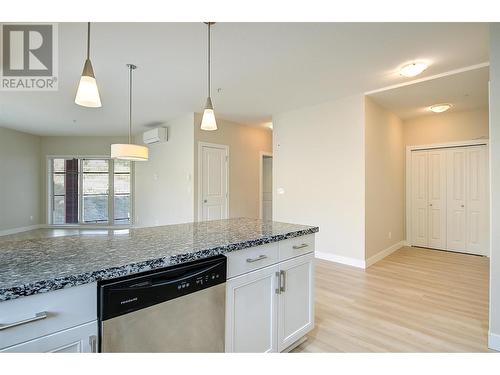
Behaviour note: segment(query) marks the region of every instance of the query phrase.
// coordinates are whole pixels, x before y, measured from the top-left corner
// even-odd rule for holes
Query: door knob
[[[461,207],[464,208],[465,207],[462,203]]]
[[[203,199],[203,203],[207,203],[207,202],[206,198],[204,201]]]
[[[432,207],[432,202],[431,204],[428,205]]]

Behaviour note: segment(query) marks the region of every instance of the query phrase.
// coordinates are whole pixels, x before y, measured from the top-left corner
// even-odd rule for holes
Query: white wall
[[[477,110],[473,111],[452,112],[422,116],[404,121],[404,141],[405,145],[416,145],[451,142],[471,140],[481,138],[488,138],[489,134],[488,128],[489,124],[487,110]]]
[[[39,192],[40,172],[40,137],[0,127],[0,234],[6,234],[15,231],[15,228],[22,228],[40,224],[40,196]]]
[[[77,157],[88,156],[110,156],[110,148],[112,143],[124,143],[128,142],[126,137],[94,136],[47,136],[41,138],[40,158],[41,172],[40,181],[41,181],[39,189],[40,193],[41,211],[41,222],[47,224],[47,179],[48,175],[47,162],[47,156],[73,156]]]
[[[168,130],[168,142],[159,144],[149,145],[149,160],[145,162],[135,162],[135,209],[134,214],[136,226],[150,226],[163,225],[193,221],[194,205],[193,173],[194,169],[194,114],[190,114],[166,123]],[[142,135],[135,140],[141,143]]]
[[[489,341],[490,347],[500,351],[500,229],[500,187],[500,78],[500,23],[490,24],[490,130],[490,157],[491,189],[491,224],[490,228],[491,238],[490,277],[490,312]]]
[[[345,257],[359,265],[364,262],[365,256],[364,226],[365,214],[364,190],[365,186],[364,141],[364,95],[359,95],[279,114],[273,116],[273,147],[274,173],[273,216],[274,220],[303,224],[317,225],[321,228],[316,241],[316,248],[319,255],[332,258]],[[284,189],[284,194],[276,193],[279,188]]]
[[[198,141],[225,145],[229,146],[229,217],[245,217],[258,218],[260,210],[259,204],[260,166],[260,151],[272,152],[272,132],[268,129],[252,127],[224,120],[217,120],[218,131],[204,131],[200,129],[201,115],[195,113],[194,130],[195,137],[194,144],[195,201],[197,203],[198,195],[197,189],[198,157]],[[197,218],[198,205],[195,203],[195,218]]]
[[[405,166],[405,150],[403,142],[403,125],[401,120],[394,114],[388,111],[367,97],[365,101],[365,147],[366,189],[365,193],[366,205],[366,224],[365,233],[366,251],[365,258],[369,259],[403,241],[405,237],[405,206],[405,178],[404,174]]]

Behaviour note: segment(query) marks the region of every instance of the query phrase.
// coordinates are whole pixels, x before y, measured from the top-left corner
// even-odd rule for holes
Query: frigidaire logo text
[[[57,73],[58,69],[57,58],[57,24],[3,24],[0,29],[1,33],[1,66],[0,89],[5,90],[25,91],[44,90],[57,90]]]
[[[139,299],[136,297],[133,298],[121,301],[120,304],[123,304],[121,305],[137,301]]]

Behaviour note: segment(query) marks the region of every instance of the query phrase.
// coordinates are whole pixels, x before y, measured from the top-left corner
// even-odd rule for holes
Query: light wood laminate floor
[[[308,340],[296,348],[295,352],[487,352],[489,267],[489,258],[427,249],[404,247],[365,270],[322,260],[316,260],[315,328],[308,336]]]

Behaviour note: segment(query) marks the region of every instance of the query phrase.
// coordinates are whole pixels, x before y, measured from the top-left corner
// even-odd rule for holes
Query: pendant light
[[[75,99],[75,103],[81,106],[88,107],[94,107],[94,108],[102,106],[98,89],[92,65],[90,58],[90,22],[88,22],[87,35],[87,56],[82,73],[78,87],[77,92]]]
[[[131,143],[132,133],[132,73],[138,66],[131,64],[127,64],[129,71],[129,125],[128,144],[111,144],[111,158],[124,160],[135,161],[148,161],[148,148],[144,146],[133,144]]]
[[[215,22],[206,22],[208,29],[208,95],[205,106],[202,119],[201,125],[201,129],[209,131],[217,130],[217,125],[216,121],[212,102],[211,97],[211,39],[210,35],[211,25],[215,24]]]

